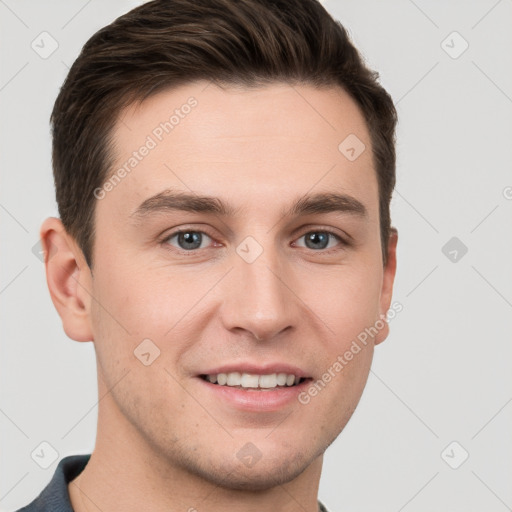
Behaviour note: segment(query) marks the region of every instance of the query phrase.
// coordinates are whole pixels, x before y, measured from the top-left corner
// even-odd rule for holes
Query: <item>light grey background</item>
[[[319,495],[332,511],[499,512],[512,509],[512,346],[511,342],[512,306],[512,69],[512,1],[326,0],[323,5],[344,24],[395,100],[399,113],[397,187],[392,205],[393,224],[399,229],[398,270],[394,297],[405,309],[392,321],[390,337],[376,349],[373,369],[358,409],[340,437],[327,452]],[[1,44],[0,104],[1,108],[0,287],[1,342],[0,393],[0,510],[12,510],[32,500],[50,479],[58,461],[43,470],[30,455],[44,440],[56,449],[59,456],[90,452],[94,446],[97,406],[93,344],[73,342],[66,337],[47,290],[43,265],[32,252],[43,218],[57,214],[51,171],[49,116],[59,88],[82,45],[96,30],[141,2],[88,0],[58,1],[0,0]],[[33,40],[40,43],[43,30],[59,43],[55,52],[44,59],[30,47]],[[463,257],[460,247],[441,248],[455,236],[469,249]],[[51,39],[45,39],[46,52],[51,48]]]

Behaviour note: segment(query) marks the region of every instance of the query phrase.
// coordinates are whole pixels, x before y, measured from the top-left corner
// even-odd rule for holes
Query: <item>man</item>
[[[60,219],[48,218],[41,227],[49,292],[69,338],[95,344],[99,394],[97,439],[91,455],[64,457],[48,487],[24,511],[228,511],[243,510],[324,511],[317,497],[323,454],[347,424],[364,390],[375,346],[386,338],[396,264],[397,232],[390,224],[389,205],[395,179],[394,131],[397,117],[390,97],[364,65],[343,28],[314,0],[157,0],[138,7],[95,34],[84,47],[62,87],[52,112],[54,172]]]

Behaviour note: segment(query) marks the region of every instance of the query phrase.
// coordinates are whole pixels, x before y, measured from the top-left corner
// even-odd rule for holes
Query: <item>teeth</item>
[[[277,385],[281,386],[285,386],[287,382],[287,375],[284,373],[281,373],[277,374]]]
[[[234,372],[227,374],[227,385],[230,386],[237,386],[241,385],[241,374],[237,372]]]
[[[266,389],[275,388],[278,386],[291,386],[300,381],[300,378],[292,374],[277,373],[262,375],[234,372],[229,373],[223,373],[207,375],[206,378],[210,383],[235,387],[240,386],[244,388],[261,388]]]
[[[241,378],[241,386],[245,388],[257,388],[259,384],[259,376],[257,375],[253,375],[246,373],[244,373]]]
[[[259,387],[264,388],[273,388],[277,386],[277,378],[276,374],[271,374],[269,375],[263,375],[259,377]]]

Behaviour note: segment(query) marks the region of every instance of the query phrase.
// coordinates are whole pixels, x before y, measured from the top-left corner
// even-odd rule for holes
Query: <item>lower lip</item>
[[[226,385],[222,386],[217,384],[213,384],[201,378],[197,379],[216,397],[239,409],[244,411],[265,412],[273,412],[281,410],[292,403],[297,402],[299,393],[305,389],[310,383],[308,379],[295,386],[286,387],[264,390],[259,390],[248,388],[231,387]]]

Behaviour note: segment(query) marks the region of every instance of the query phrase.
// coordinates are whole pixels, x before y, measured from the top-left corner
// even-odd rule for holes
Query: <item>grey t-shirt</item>
[[[50,482],[34,501],[16,512],[73,512],[68,491],[68,484],[79,475],[89,461],[90,455],[75,455],[65,457],[60,461]],[[319,501],[319,512],[329,512]]]

